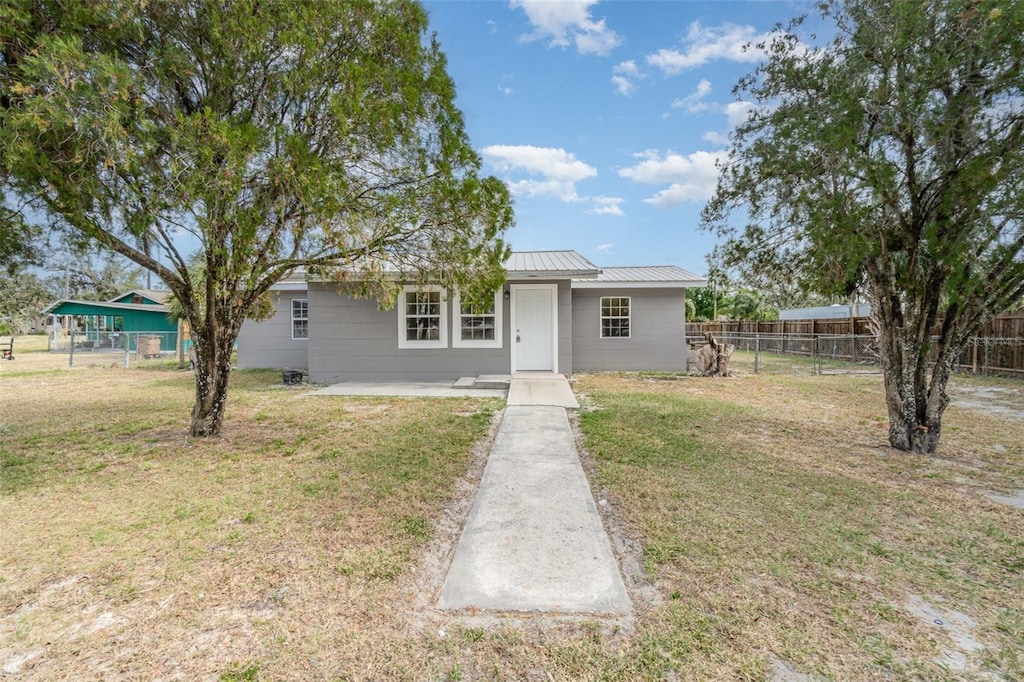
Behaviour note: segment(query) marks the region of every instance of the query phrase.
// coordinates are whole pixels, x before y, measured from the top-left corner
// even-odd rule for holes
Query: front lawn
[[[638,612],[634,621],[554,622],[545,617],[462,619],[431,608],[483,462],[478,451],[502,402],[494,400],[307,397],[304,387],[283,387],[279,372],[235,372],[223,438],[196,441],[185,436],[192,397],[191,376],[171,362],[69,369],[29,350],[0,368],[0,662],[6,680],[94,679],[355,680],[796,679],[797,672],[827,679],[969,679],[991,670],[1010,680],[1024,678],[1024,511],[988,498],[1024,489],[1024,389],[1012,382],[958,380],[939,457],[895,453],[885,445],[884,409],[878,376],[749,376],[725,379],[599,375],[578,377],[585,464],[623,552]]]
[[[673,669],[684,679],[760,679],[770,671],[792,669],[830,679],[965,679],[990,670],[1013,680],[1024,674],[1024,511],[989,498],[1024,488],[1024,392],[1019,383],[956,379],[940,454],[932,458],[889,449],[880,377],[836,376],[815,377],[755,376],[717,380],[590,376],[576,386],[593,408],[579,418],[589,451],[596,459],[597,487],[606,490],[627,529],[642,539],[644,568],[666,598],[641,625],[628,668],[654,676]],[[1003,404],[987,405],[971,401],[980,388],[994,387]]]

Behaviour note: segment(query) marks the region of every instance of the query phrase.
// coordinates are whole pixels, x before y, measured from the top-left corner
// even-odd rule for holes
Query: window
[[[601,327],[600,338],[630,338],[630,297],[601,297],[600,301],[601,309],[600,319]]]
[[[291,317],[292,333],[292,339],[308,339],[308,299],[292,299]]]
[[[399,348],[447,348],[447,339],[446,326],[447,322],[446,299],[441,288],[434,286],[405,286],[402,291],[399,308]]]
[[[463,303],[457,293],[454,298],[453,309],[455,318],[453,322],[453,347],[481,347],[500,348],[502,344],[502,313],[501,294],[499,289],[484,305],[473,306],[468,303]]]

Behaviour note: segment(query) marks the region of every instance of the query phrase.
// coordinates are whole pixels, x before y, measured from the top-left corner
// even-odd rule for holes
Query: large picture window
[[[291,313],[292,339],[308,339],[308,299],[292,299]]]
[[[483,347],[500,348],[502,344],[502,309],[500,291],[496,291],[485,303],[474,305],[462,301],[459,295],[455,295],[453,305],[454,316],[453,327],[453,347]]]
[[[445,296],[441,288],[433,286],[420,287],[406,286],[402,292],[399,309],[399,348],[447,347],[446,325],[447,321]]]
[[[600,302],[601,307],[600,322],[601,326],[600,331],[601,338],[630,338],[630,297],[601,297]]]

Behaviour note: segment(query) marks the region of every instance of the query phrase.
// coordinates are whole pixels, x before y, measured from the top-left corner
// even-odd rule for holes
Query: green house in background
[[[73,316],[84,321],[84,330],[81,323],[76,325],[76,348],[102,349],[136,351],[139,337],[160,336],[159,352],[172,352],[176,350],[178,323],[167,316],[169,311],[166,301],[171,292],[159,290],[133,290],[105,302],[74,300],[59,300],[44,309],[43,313],[54,317]],[[61,337],[67,338],[68,332],[59,322],[55,322],[51,336],[54,350],[67,345],[61,342]]]

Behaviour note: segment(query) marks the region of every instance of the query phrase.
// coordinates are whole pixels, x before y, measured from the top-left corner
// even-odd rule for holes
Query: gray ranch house
[[[404,286],[395,309],[380,311],[376,302],[348,295],[345,284],[296,278],[279,283],[273,290],[275,312],[269,320],[244,323],[237,341],[239,368],[282,368],[307,370],[310,383],[328,384],[348,380],[414,381],[450,380],[479,375],[506,375],[522,371],[544,371],[570,375],[577,371],[622,370],[684,371],[687,360],[684,295],[686,288],[706,286],[706,279],[675,266],[613,267],[599,268],[574,250],[514,252],[506,264],[507,282],[495,293],[492,306],[474,309],[461,303],[457,292],[434,286]]]

